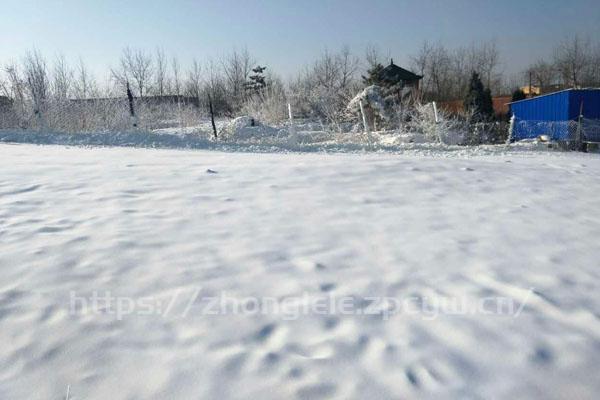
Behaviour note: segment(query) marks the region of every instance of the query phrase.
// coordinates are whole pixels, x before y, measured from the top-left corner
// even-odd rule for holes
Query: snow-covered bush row
[[[211,109],[216,118],[232,118],[247,115],[262,123],[263,128],[243,132],[229,129],[221,133],[219,140],[236,141],[271,142],[281,140],[281,129],[286,128],[283,135],[293,142],[322,141],[372,143],[372,138],[363,131],[380,131],[386,142],[409,138],[413,142],[465,143],[470,144],[499,142],[497,133],[490,134],[488,125],[471,125],[441,114],[436,122],[430,105],[394,104],[388,93],[380,87],[357,79],[358,61],[346,48],[336,53],[325,52],[287,85],[264,67],[257,67],[247,51],[234,52],[219,64],[210,63],[205,67],[194,61],[190,70],[183,75],[176,60],[172,61],[172,71],[165,70],[164,54],[159,50],[155,58],[145,51],[125,48],[118,67],[111,69],[111,81],[102,89],[82,63],[72,69],[61,56],[49,64],[37,51],[29,52],[21,63],[3,65],[0,76],[0,129],[14,129],[71,133],[86,133],[166,130],[180,134],[195,132],[202,136],[213,129],[202,126]],[[365,127],[359,105],[363,101],[365,106]],[[127,99],[131,93],[133,108]],[[131,63],[132,58],[141,62]],[[290,127],[290,115],[294,121]]]
[[[36,112],[31,108],[16,109],[12,108],[0,110],[0,129],[16,128],[30,130],[49,130],[63,132],[78,132],[119,131],[128,130],[133,127],[133,121],[129,113],[127,100],[117,98],[81,101],[48,102],[43,111]],[[136,121],[140,128],[150,130],[166,127],[196,125],[203,115],[198,109],[190,105],[165,104],[159,105],[149,105],[142,103],[136,105]]]

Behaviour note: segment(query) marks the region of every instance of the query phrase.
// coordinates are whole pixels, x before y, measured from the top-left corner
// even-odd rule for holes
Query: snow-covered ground
[[[83,148],[2,144],[0,154],[0,399],[64,399],[69,391],[69,399],[293,399],[502,398],[593,399],[600,391],[597,366],[600,362],[600,212],[600,157],[586,154],[518,152],[484,155],[447,152],[440,154],[283,154],[123,148]]]

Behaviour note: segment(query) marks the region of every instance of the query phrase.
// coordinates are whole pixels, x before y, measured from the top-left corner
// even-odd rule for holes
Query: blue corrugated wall
[[[570,96],[569,103],[569,113],[570,119],[577,119],[579,115],[581,104],[583,101],[583,117],[589,119],[600,119],[600,90],[573,90],[568,92]]]
[[[511,113],[515,116],[515,123],[513,129],[513,138],[517,140],[537,137],[541,135],[548,135],[554,140],[565,140],[572,134],[573,126],[567,121],[576,121],[579,115],[581,105],[583,101],[583,114],[586,119],[600,119],[600,89],[590,89],[588,90],[567,90],[516,102],[510,104]]]

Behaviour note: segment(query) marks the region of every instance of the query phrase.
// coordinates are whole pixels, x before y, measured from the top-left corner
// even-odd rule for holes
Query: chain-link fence
[[[582,135],[582,141],[596,143],[600,143],[600,120],[594,119],[590,119],[582,118],[582,130],[581,128]]]
[[[516,140],[533,139],[542,136],[546,136],[554,141],[566,141],[575,139],[577,131],[577,121],[549,121],[525,120],[515,119],[513,123],[512,139]]]
[[[583,118],[581,121],[548,121],[524,120],[514,119],[512,135],[513,140],[532,139],[544,135],[554,141],[566,141],[573,142],[578,141],[585,142],[600,143],[600,120]]]

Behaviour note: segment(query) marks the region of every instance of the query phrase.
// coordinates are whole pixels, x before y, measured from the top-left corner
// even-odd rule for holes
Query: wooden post
[[[211,121],[214,137],[216,139],[218,138],[217,131],[214,119],[214,114],[212,100],[210,94],[211,93],[208,94],[209,108],[211,117]]]
[[[129,82],[127,80],[126,85],[127,95],[129,106],[130,115],[132,119],[134,128],[137,127],[137,121],[135,113],[133,96],[131,91],[130,88]]]

